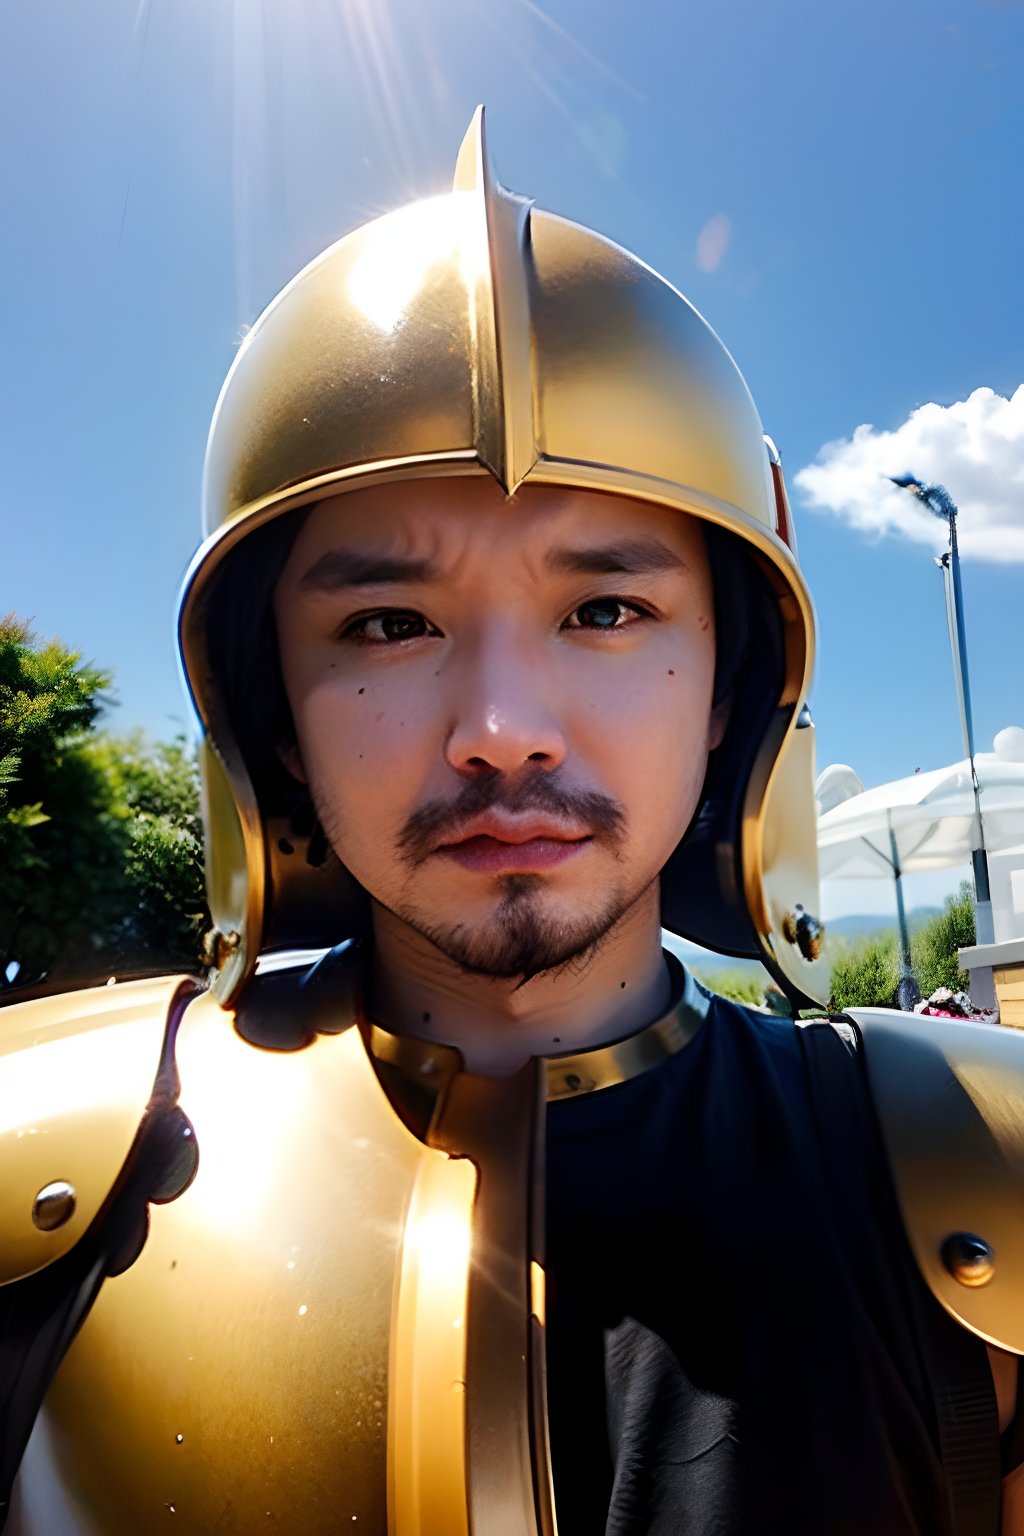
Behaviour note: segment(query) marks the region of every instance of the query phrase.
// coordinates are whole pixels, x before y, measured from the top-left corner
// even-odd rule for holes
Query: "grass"
[[[746,968],[719,968],[713,965],[705,967],[701,965],[694,968],[694,974],[699,981],[710,990],[721,996],[742,1004],[760,1007],[764,1005],[766,989],[771,983],[766,973]]]

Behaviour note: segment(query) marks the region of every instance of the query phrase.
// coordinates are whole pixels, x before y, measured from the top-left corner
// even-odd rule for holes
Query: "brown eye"
[[[422,615],[412,611],[392,610],[358,618],[343,631],[343,638],[350,638],[370,644],[395,644],[429,635],[438,635],[439,631],[432,627]]]

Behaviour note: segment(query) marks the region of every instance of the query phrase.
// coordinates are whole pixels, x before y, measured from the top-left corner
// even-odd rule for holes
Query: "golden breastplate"
[[[244,1040],[208,996],[188,1007],[176,1042],[182,1104],[194,1124],[201,1154],[196,1179],[179,1200],[152,1209],[149,1239],[134,1266],[107,1282],[54,1380],[22,1466],[11,1527],[22,1536],[131,1536],[165,1529],[186,1536],[240,1536],[263,1530],[310,1536],[347,1531],[529,1536],[551,1530],[546,1453],[534,1427],[543,1425],[542,1349],[531,1286],[541,1296],[530,1244],[530,1172],[543,1088],[538,1064],[501,1084],[450,1073],[453,1052],[416,1050],[423,1102],[445,1100],[422,1140],[394,1113],[358,1027],[308,1037],[298,1050],[264,1049]]]
[[[611,1086],[648,1069],[680,1049],[700,1026],[708,1005],[689,979],[669,1014],[624,1041],[580,1054],[537,1061],[505,1080],[473,1076],[453,1049],[397,1038],[357,1018],[349,956],[323,966],[258,978],[233,1023],[207,994],[187,1005],[174,1043],[181,1105],[194,1127],[200,1155],[195,1180],[170,1203],[151,1207],[149,1239],[130,1268],[106,1282],[50,1386],[21,1468],[8,1536],[133,1536],[165,1529],[187,1536],[237,1536],[263,1530],[310,1536],[353,1530],[379,1536],[554,1536],[544,1391],[542,1190],[544,1102]],[[139,1030],[167,988],[134,1004]],[[64,999],[67,1034],[81,1005]],[[109,1014],[111,998],[82,993]]]

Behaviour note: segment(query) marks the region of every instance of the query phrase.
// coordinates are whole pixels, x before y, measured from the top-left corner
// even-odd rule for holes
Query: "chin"
[[[422,911],[395,909],[395,915],[411,926],[466,973],[494,979],[523,980],[576,963],[585,963],[632,904],[620,891],[612,892],[603,905],[595,908],[591,900],[582,911],[581,904],[550,896],[542,876],[515,875],[502,878],[502,896],[477,920],[433,915],[429,920]]]

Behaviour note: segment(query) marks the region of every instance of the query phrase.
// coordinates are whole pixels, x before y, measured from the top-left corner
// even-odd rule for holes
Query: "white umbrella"
[[[969,761],[965,760],[950,766],[911,776],[850,795],[821,814],[818,825],[819,864],[822,878],[852,878],[934,871],[970,862],[972,850],[979,846],[979,830]],[[1014,727],[998,733],[994,752],[975,754],[986,845],[990,853],[1024,847],[1024,730]],[[838,779],[834,768],[823,772],[818,785],[825,790]]]
[[[934,871],[970,863],[973,851],[981,846],[978,805],[984,829],[984,842],[989,854],[1020,850],[1024,862],[1024,729],[1010,726],[996,735],[993,752],[974,755],[979,791],[976,801],[969,760],[865,790],[853,770],[841,764],[826,769],[817,781],[819,867],[822,878],[860,878],[883,875],[894,881],[901,954],[901,987],[916,990],[911,971],[909,938],[902,892],[902,874]],[[900,1003],[910,1007],[910,991]]]

